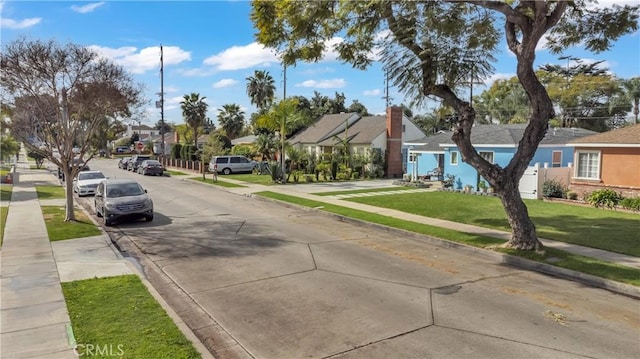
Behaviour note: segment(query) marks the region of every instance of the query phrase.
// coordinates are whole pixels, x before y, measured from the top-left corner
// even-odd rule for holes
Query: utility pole
[[[163,48],[160,44],[160,90],[159,97],[160,95],[160,100],[156,102],[156,108],[160,108],[160,124],[161,130],[160,128],[161,138],[161,151],[160,151],[163,164],[164,164],[165,150],[165,140],[164,109],[164,103],[163,74]]]
[[[385,78],[384,82],[385,90],[385,95],[381,98],[385,100],[385,108],[387,109],[390,107],[392,99],[389,94],[389,76],[388,71],[389,70],[385,69]]]

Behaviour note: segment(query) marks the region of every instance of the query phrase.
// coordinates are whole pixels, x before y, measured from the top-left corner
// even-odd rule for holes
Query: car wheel
[[[103,222],[105,226],[111,226],[113,224],[112,220],[108,218],[108,214],[103,208]]]
[[[223,170],[223,174],[225,175],[227,175],[231,174],[231,169],[227,168],[226,168],[224,169]]]
[[[147,222],[149,222],[153,221],[154,216],[152,213],[151,215],[147,215],[145,218]]]

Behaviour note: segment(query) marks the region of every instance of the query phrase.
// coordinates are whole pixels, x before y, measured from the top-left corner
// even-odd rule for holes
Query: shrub
[[[576,192],[572,191],[568,191],[566,194],[567,199],[573,200],[577,200],[578,196],[578,194]]]
[[[591,193],[585,198],[587,202],[597,208],[602,207],[613,208],[621,202],[622,198],[618,193],[611,189],[600,189],[602,190],[597,190]]]
[[[544,180],[542,192],[544,197],[551,198],[564,198],[564,195],[567,190],[566,186],[559,182],[554,180]]]
[[[176,159],[180,159],[181,157],[181,153],[182,145],[178,143],[176,143],[171,147],[170,154],[171,158]]]
[[[640,211],[640,197],[635,197],[637,198],[625,198],[620,201],[620,206],[621,206],[626,209],[636,211]]]

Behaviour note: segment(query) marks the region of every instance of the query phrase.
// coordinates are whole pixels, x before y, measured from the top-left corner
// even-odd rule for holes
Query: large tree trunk
[[[64,176],[65,194],[66,201],[65,208],[65,222],[72,221],[76,221],[74,209],[73,188],[73,175],[72,170],[68,168],[64,168],[63,171]]]
[[[537,232],[534,224],[529,217],[528,210],[520,195],[517,181],[511,179],[506,182],[502,182],[502,186],[496,189],[500,197],[512,230],[512,238],[507,242],[506,247],[523,250],[539,250],[543,247],[537,236]]]

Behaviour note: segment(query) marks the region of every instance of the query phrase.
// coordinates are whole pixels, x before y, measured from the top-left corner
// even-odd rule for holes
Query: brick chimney
[[[387,141],[386,157],[387,159],[387,169],[386,173],[388,178],[395,178],[402,177],[403,173],[402,154],[402,126],[403,112],[401,107],[395,106],[387,108],[386,119]]]

